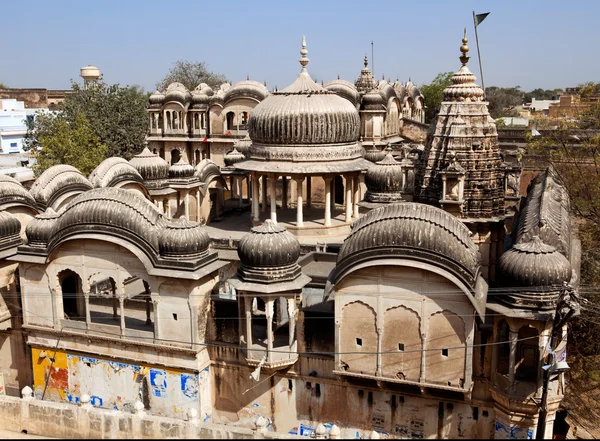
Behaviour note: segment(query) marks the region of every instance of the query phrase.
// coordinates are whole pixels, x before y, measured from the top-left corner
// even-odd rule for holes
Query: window
[[[399,343],[398,346],[398,350],[400,351],[404,351],[404,345],[403,343]]]
[[[292,392],[293,388],[293,383],[292,379],[288,379],[288,392]]]
[[[356,338],[356,343],[358,346],[362,346],[362,339],[360,338]]]
[[[372,391],[369,391],[368,394],[368,404],[373,404],[373,395]]]
[[[321,393],[320,388],[320,384],[316,384],[315,393],[315,395],[317,398],[320,397]]]
[[[363,398],[364,396],[364,391],[362,390],[358,390],[358,394],[359,398]]]
[[[173,318],[176,322],[178,319],[177,313],[173,313]]]
[[[449,350],[447,349],[442,349],[441,354],[442,352],[442,356],[447,357],[449,352]]]
[[[473,418],[476,422],[478,420],[479,416],[479,410],[477,406],[473,407]]]
[[[397,407],[397,403],[396,396],[394,395],[392,395],[391,400],[391,406],[392,408],[396,408]]]

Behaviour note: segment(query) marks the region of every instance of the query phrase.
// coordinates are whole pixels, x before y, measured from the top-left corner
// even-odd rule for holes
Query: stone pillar
[[[378,328],[376,329],[377,335],[377,359],[376,376],[382,376],[382,338],[383,328]]]
[[[125,319],[124,302],[125,298],[122,292],[119,296],[120,317],[120,328],[121,336],[125,336],[125,327],[126,329]]]
[[[161,336],[160,329],[160,310],[159,306],[160,300],[158,297],[157,299],[153,299],[154,319],[155,317],[154,324],[154,339],[156,340],[160,340]]]
[[[295,335],[296,313],[296,303],[294,298],[287,298],[287,307],[289,323],[289,337],[288,346],[292,352],[295,340]]]
[[[254,172],[252,175],[252,209],[253,221],[259,222],[259,192],[258,175]]]
[[[310,209],[312,205],[312,191],[311,184],[312,180],[310,175],[308,176],[307,177],[306,196],[307,209]],[[302,189],[302,188],[298,189],[301,193]]]
[[[248,352],[246,356],[250,359],[250,354],[249,352],[252,346],[252,298],[246,295],[244,297],[244,303],[246,323],[246,345]]]
[[[330,200],[332,214],[334,212],[335,206],[335,186],[336,188],[335,182],[335,178],[334,176],[331,180],[331,185],[330,183],[331,190],[330,188],[331,195]]]
[[[237,179],[238,188],[239,208],[241,209],[243,206],[243,176],[239,175]]]
[[[356,175],[354,178],[353,183],[354,190],[353,207],[353,217],[357,219],[359,216],[359,208],[358,203],[360,200],[360,175]]]
[[[262,212],[266,212],[267,206],[267,176],[263,174],[262,179],[262,205],[261,210]]]
[[[91,315],[90,311],[89,302],[90,293],[88,292],[84,292],[85,311],[86,317],[86,329],[90,330],[91,320]]]
[[[353,200],[353,178],[347,174],[345,177],[346,186],[345,203],[345,222],[350,223],[351,221],[352,212],[353,208],[352,204]]]
[[[331,226],[331,185],[332,177],[324,177],[325,187],[325,206],[324,225],[327,227]]]
[[[509,360],[509,393],[512,393],[512,387],[514,386],[515,378],[516,356],[517,345],[518,337],[518,331],[511,328],[509,332],[510,349]]]
[[[282,176],[282,209],[287,209],[288,207],[288,183],[287,176],[283,175],[285,176]]]
[[[300,178],[295,178],[296,186],[298,190],[297,193],[297,227],[302,229],[303,225],[303,207],[302,188],[304,177],[298,177]]]
[[[185,211],[184,209],[186,219],[189,220],[190,216],[190,205],[189,190],[186,190],[184,202],[185,206]]]
[[[196,192],[196,221],[199,223],[201,220],[201,193],[199,187],[198,190]]]
[[[270,216],[271,220],[275,223],[277,223],[276,202],[276,185],[277,177],[276,175],[272,175],[270,181],[271,179],[270,186]]]
[[[271,298],[265,302],[265,306],[266,306],[265,310],[267,325],[267,361],[269,362],[273,361],[273,322],[272,324],[273,318],[273,306],[274,302]]]

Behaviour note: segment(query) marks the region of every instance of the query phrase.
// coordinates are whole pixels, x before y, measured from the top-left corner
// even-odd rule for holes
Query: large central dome
[[[308,63],[306,42],[303,37],[300,62],[302,69],[296,80],[289,86],[282,90],[273,92],[253,109],[249,117],[248,130],[252,143],[246,155],[249,160],[236,164],[236,168],[254,171],[281,172],[344,172],[369,168],[367,163],[363,163],[364,150],[358,142],[360,134],[360,116],[355,107],[347,100],[321,86],[311,78],[306,68]],[[299,163],[300,169],[295,168],[295,164]],[[333,167],[326,171],[324,167]]]

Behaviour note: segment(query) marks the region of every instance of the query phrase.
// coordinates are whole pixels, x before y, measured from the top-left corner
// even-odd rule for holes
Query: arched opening
[[[246,111],[240,113],[240,129],[245,129],[247,124],[248,118],[248,112],[244,112]]]
[[[195,150],[194,158],[195,160],[194,165],[197,165],[201,160],[201,154],[199,149]]]
[[[227,130],[232,130],[234,127],[234,120],[235,116],[234,112],[231,112],[231,111],[226,114],[226,118]]]
[[[509,335],[510,331],[508,323],[504,320],[501,320],[498,325],[496,337],[497,347],[497,373],[504,375],[508,375],[509,371],[510,345],[509,340]]]
[[[59,281],[61,289],[63,302],[64,318],[71,320],[85,321],[86,317],[85,304],[85,299],[83,295],[82,282],[78,274],[70,270],[64,270],[59,275]]]
[[[528,326],[524,326],[519,329],[517,347],[516,349],[515,378],[520,381],[533,382],[537,382],[539,357],[539,344],[538,346],[539,335],[538,331],[534,328]]]
[[[91,322],[103,325],[120,326],[120,317],[121,313],[119,300],[117,292],[115,280],[111,277],[107,277],[103,275],[96,274],[91,276],[89,281],[90,285],[89,304]]]
[[[180,160],[181,156],[181,154],[179,150],[177,149],[173,149],[171,152],[171,165],[175,164],[176,163]]]
[[[343,176],[338,175],[334,177],[335,187],[335,191],[334,198],[335,204],[338,204],[343,205],[344,203],[344,193],[345,195],[344,186],[344,181],[342,177]]]
[[[274,342],[273,344],[274,348],[283,347],[287,347],[289,344],[289,318],[287,301],[285,297],[279,297],[274,302],[273,328],[274,338]]]
[[[124,294],[125,298],[124,303],[125,327],[131,330],[154,332],[154,309],[151,296],[151,291],[148,282],[136,276],[132,276],[124,281]]]
[[[159,156],[163,159],[165,159],[165,151],[164,147],[161,147],[159,151]]]
[[[155,154],[157,154],[157,150],[155,147],[153,150],[154,155]]]

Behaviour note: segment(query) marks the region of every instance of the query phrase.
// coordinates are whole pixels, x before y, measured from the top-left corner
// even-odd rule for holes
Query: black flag
[[[476,27],[483,22],[485,18],[489,15],[489,11],[488,13],[478,14],[475,17],[475,25]]]

